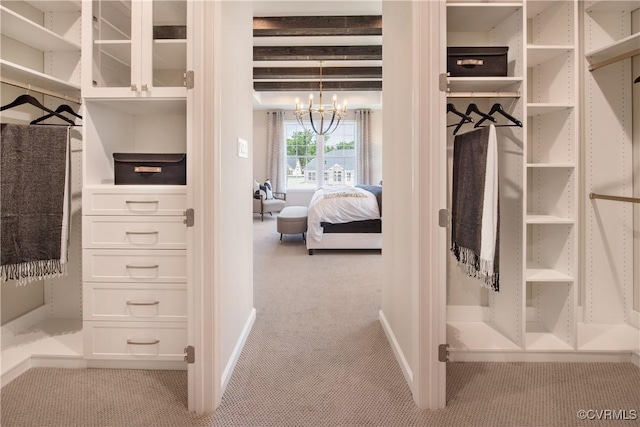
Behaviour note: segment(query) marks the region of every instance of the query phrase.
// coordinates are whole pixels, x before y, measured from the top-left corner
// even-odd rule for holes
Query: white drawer
[[[176,283],[186,283],[186,250],[121,250],[99,249],[84,249],[83,254],[83,282],[153,282]]]
[[[142,249],[186,249],[186,228],[182,217],[174,216],[83,216],[83,223],[82,242],[84,248]]]
[[[88,320],[145,321],[187,321],[187,297],[186,284],[167,284],[127,283],[123,284],[105,283],[85,283],[83,290],[83,319]]]
[[[187,327],[185,322],[148,323],[134,322],[111,322],[85,321],[83,325],[84,345],[84,357],[90,359],[156,360],[160,361],[179,360],[184,360],[184,349],[187,345]]]
[[[84,187],[82,195],[82,203],[83,215],[170,215],[183,216],[186,208],[186,188],[182,186],[100,186],[96,187]]]

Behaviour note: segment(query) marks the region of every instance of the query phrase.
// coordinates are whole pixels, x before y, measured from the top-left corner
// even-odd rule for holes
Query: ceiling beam
[[[382,46],[378,45],[371,45],[367,46],[253,46],[253,61],[268,61],[285,60],[289,61],[300,60],[382,60]]]
[[[262,80],[267,79],[320,79],[320,67],[255,67],[253,70],[253,78]],[[323,77],[337,79],[361,78],[382,79],[382,67],[328,67],[322,69]]]
[[[254,90],[258,92],[289,91],[319,91],[319,82],[307,82],[254,82]],[[382,81],[327,81],[323,83],[323,90],[338,91],[382,91]]]
[[[253,17],[253,37],[303,36],[345,36],[368,35],[382,35],[382,16],[378,15],[371,15],[367,16],[297,16],[275,17]]]

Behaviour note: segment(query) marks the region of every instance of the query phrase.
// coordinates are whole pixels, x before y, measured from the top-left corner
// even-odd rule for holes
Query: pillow
[[[273,192],[271,184],[269,180],[270,179],[267,179],[264,184],[264,188],[260,188],[263,189],[266,193],[266,199],[273,199]]]
[[[255,195],[260,189],[260,185],[259,182],[258,182],[254,180],[253,189]]]

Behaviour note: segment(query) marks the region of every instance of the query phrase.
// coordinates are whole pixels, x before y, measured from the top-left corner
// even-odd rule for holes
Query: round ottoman
[[[282,241],[282,234],[302,234],[304,243],[306,243],[306,238],[305,233],[307,230],[307,207],[301,206],[286,206],[277,217],[277,230],[280,234],[280,241]]]

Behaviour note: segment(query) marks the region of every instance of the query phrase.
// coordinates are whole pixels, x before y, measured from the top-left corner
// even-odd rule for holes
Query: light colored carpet
[[[275,217],[265,217],[265,222],[255,221],[255,291],[256,321],[218,411],[213,415],[194,417],[186,409],[186,373],[173,371],[71,370],[35,367],[4,388],[1,403],[2,426],[376,426],[583,426],[640,425],[640,421],[578,420],[576,414],[579,409],[635,410],[640,417],[640,369],[630,364],[454,363],[448,365],[448,407],[441,411],[420,411],[415,407],[409,390],[377,319],[380,301],[381,269],[379,253],[330,251],[308,256],[300,236],[286,235],[280,245],[275,230]]]

